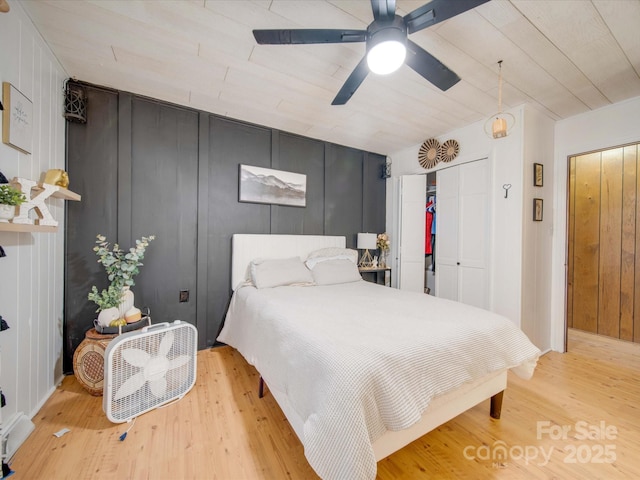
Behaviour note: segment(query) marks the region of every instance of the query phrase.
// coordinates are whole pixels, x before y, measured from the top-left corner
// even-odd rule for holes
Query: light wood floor
[[[184,399],[168,407],[150,412],[139,417],[123,443],[117,439],[128,426],[110,424],[102,410],[102,398],[89,396],[72,376],[67,377],[34,419],[36,430],[19,450],[11,465],[17,479],[187,479],[262,480],[318,478],[306,462],[301,445],[272,397],[257,398],[258,375],[230,346],[199,352],[197,385]],[[378,478],[382,480],[447,478],[498,479],[640,479],[640,346],[571,330],[568,354],[548,353],[542,357],[533,379],[526,382],[511,374],[503,405],[502,420],[490,419],[488,400],[378,463]],[[564,426],[570,429],[566,438],[553,438],[547,430],[538,434],[537,424],[553,426],[552,433]],[[597,428],[594,439],[580,439],[584,427]],[[494,460],[500,446],[507,450],[506,458]],[[52,434],[65,427],[72,431],[59,438]],[[547,465],[543,459],[541,451],[551,456]]]

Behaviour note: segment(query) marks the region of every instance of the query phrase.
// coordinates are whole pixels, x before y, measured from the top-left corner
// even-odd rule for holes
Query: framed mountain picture
[[[239,184],[239,201],[244,202],[274,204],[301,207],[306,207],[306,175],[302,174],[246,165],[240,165]]]

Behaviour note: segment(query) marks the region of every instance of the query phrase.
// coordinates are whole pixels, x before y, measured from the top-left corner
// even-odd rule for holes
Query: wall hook
[[[503,187],[504,191],[505,189],[505,194],[504,198],[508,198],[508,193],[509,189],[513,186],[510,184],[504,184]]]

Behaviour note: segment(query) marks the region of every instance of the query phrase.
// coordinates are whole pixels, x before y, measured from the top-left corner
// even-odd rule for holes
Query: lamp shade
[[[506,119],[497,117],[492,124],[492,132],[493,138],[501,138],[507,136],[507,123]]]
[[[377,235],[374,233],[357,233],[357,249],[376,249],[377,247],[376,242],[377,244]]]

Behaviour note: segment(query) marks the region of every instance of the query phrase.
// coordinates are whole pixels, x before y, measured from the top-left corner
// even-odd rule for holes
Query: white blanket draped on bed
[[[276,388],[287,395],[291,404],[304,423],[304,439],[305,455],[313,468],[324,479],[375,479],[376,462],[371,444],[387,430],[405,429],[418,421],[432,399],[496,370],[512,367],[519,376],[531,377],[540,352],[512,322],[499,315],[455,302],[359,281],[353,283],[325,286],[297,287],[288,286],[258,290],[252,286],[240,288],[234,293],[219,340],[234,347]]]

